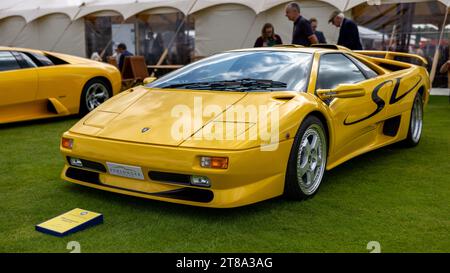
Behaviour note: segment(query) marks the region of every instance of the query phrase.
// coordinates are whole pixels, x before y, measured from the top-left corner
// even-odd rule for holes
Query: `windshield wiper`
[[[245,79],[219,81],[203,82],[184,83],[165,86],[163,88],[185,89],[206,90],[212,90],[235,91],[244,91],[259,90],[276,89],[280,89],[287,88],[287,84],[279,81],[276,81],[259,79],[243,78]]]

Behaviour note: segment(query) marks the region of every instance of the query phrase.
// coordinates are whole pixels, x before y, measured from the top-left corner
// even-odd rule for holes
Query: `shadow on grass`
[[[358,156],[347,161],[327,172],[323,185],[320,187],[327,185],[327,182],[334,179],[338,177],[347,175],[358,170],[370,168],[373,164],[378,166],[385,161],[402,153],[407,149],[403,148],[400,144],[396,143],[391,145],[374,150]],[[342,179],[336,179],[336,181],[345,181]]]
[[[144,211],[148,210],[161,212],[165,214],[175,214],[179,216],[183,216],[187,215],[204,218],[214,218],[233,217],[243,214],[256,213],[260,211],[265,211],[276,208],[278,206],[285,203],[293,202],[279,197],[243,207],[228,209],[223,209],[199,207],[173,203],[149,199],[132,196],[95,189],[65,182],[66,183],[65,188],[73,194],[81,195],[85,198],[97,199],[106,202],[110,202],[114,205],[120,206],[129,209],[136,209]]]

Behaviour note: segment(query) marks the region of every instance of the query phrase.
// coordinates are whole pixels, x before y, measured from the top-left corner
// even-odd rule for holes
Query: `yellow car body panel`
[[[0,123],[5,123],[69,115],[79,113],[82,90],[88,81],[95,78],[101,78],[107,81],[110,85],[113,96],[119,93],[121,88],[121,76],[118,70],[113,66],[83,58],[62,54],[30,49],[0,47],[0,51],[19,52],[26,52],[53,56],[65,62],[65,64],[27,68],[5,71],[0,71]],[[54,109],[49,110],[49,103]]]
[[[65,133],[63,137],[73,140],[73,148],[60,147],[66,163],[61,176],[67,181],[103,190],[152,199],[197,206],[221,208],[237,207],[279,196],[283,194],[287,166],[295,136],[303,120],[310,115],[317,115],[326,126],[328,142],[327,170],[331,169],[358,155],[405,139],[408,132],[412,104],[417,92],[421,92],[424,102],[428,101],[430,85],[428,74],[424,68],[391,60],[373,58],[341,49],[305,48],[280,47],[269,49],[251,49],[247,50],[305,51],[314,54],[309,81],[306,92],[283,91],[275,92],[246,92],[204,91],[148,88],[141,86],[124,92],[98,107]],[[276,148],[270,151],[261,151],[261,140],[238,140],[195,139],[195,135],[200,133],[212,122],[228,122],[222,113],[203,118],[203,123],[191,128],[191,137],[179,141],[170,137],[171,128],[176,119],[171,113],[177,105],[184,104],[192,108],[196,97],[201,98],[204,107],[211,105],[255,105],[276,106],[279,111],[279,132]],[[320,58],[325,53],[344,52],[365,63],[379,73],[377,77],[363,81],[359,86],[364,89],[364,96],[352,98],[336,98],[328,103],[317,96],[316,84]],[[206,176],[212,181],[209,189],[152,178],[152,173],[171,173],[188,176]],[[106,168],[109,162],[140,167],[144,176],[142,180],[119,177],[110,173]],[[228,169],[210,169],[199,166],[201,156],[229,157]],[[401,117],[402,121],[395,136],[389,136],[383,133],[384,122],[393,117]],[[75,158],[99,164],[104,170],[77,167],[70,164],[69,158]],[[249,128],[258,121],[245,116],[232,122],[240,122]],[[387,70],[388,65],[396,65],[405,68],[398,71]],[[196,198],[187,198],[184,193]],[[141,129],[152,128],[147,132]]]

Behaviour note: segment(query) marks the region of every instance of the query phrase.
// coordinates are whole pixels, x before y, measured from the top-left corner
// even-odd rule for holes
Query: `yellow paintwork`
[[[337,51],[330,49],[292,47],[255,50],[304,51],[314,54],[310,80],[306,92],[261,92],[239,93],[235,92],[155,89],[139,87],[123,92],[94,110],[62,136],[75,140],[72,151],[61,147],[64,158],[69,156],[102,163],[111,162],[142,167],[145,177],[144,181],[113,176],[107,173],[100,173],[100,184],[92,184],[66,177],[66,171],[69,167],[67,160],[61,178],[71,182],[99,189],[147,198],[190,205],[222,208],[243,206],[281,195],[284,189],[285,176],[289,155],[297,131],[304,118],[312,114],[320,116],[326,124],[328,137],[328,170],[362,153],[405,139],[407,135],[413,99],[420,88],[423,93],[424,102],[428,102],[430,85],[428,74],[424,68],[391,60],[374,58],[339,49],[363,61],[379,73],[378,77],[363,82],[354,86],[355,90],[359,90],[357,95],[349,98],[336,98],[328,105],[317,96],[315,88],[320,55]],[[197,140],[193,137],[180,141],[172,139],[170,134],[171,126],[176,119],[170,114],[175,105],[184,104],[192,108],[194,97],[202,97],[204,107],[214,105],[224,106],[238,103],[242,105],[270,105],[279,107],[279,145],[275,151],[261,151],[259,140]],[[149,171],[168,172],[209,177],[212,183],[213,201],[205,203],[168,198],[149,194],[191,187],[153,181],[148,176]],[[200,156],[229,157],[229,167],[225,170],[200,168]],[[399,115],[403,118],[398,133],[395,137],[386,136],[382,132],[383,121]],[[378,95],[385,103],[385,107],[374,116],[352,125],[345,125],[344,122],[354,122],[371,114],[377,107],[372,98],[373,90],[383,82],[388,82],[379,88]],[[415,88],[396,104],[388,104],[397,78],[401,78],[397,98],[413,87]],[[204,126],[211,123],[216,118],[212,116],[203,118],[203,123],[192,128],[192,135],[198,134]],[[382,63],[393,64],[406,68],[399,71],[391,72],[376,65]],[[249,127],[258,122],[245,117],[236,121],[245,123]],[[143,134],[140,130],[145,127],[151,128],[150,132]]]
[[[120,92],[121,84],[121,77],[119,71],[113,66],[83,58],[57,53],[29,49],[0,47],[0,51],[36,52],[35,53],[52,55],[67,62],[69,64],[22,69],[7,71],[0,71],[0,124],[5,123],[45,118],[75,114],[79,112],[81,95],[84,85],[90,80],[94,78],[101,77],[106,79],[110,82],[114,96]],[[56,110],[56,113],[48,110],[48,103],[52,104]]]

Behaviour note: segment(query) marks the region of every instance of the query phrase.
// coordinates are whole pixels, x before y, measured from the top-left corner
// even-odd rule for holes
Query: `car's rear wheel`
[[[93,79],[88,81],[84,87],[81,95],[80,106],[80,115],[84,115],[90,112],[107,100],[111,97],[112,91],[108,83],[101,79]]]
[[[403,142],[404,146],[409,147],[413,147],[418,145],[420,141],[422,133],[423,125],[423,103],[422,96],[418,93],[417,93],[414,100],[412,108],[411,113],[409,128],[407,137]]]
[[[296,135],[291,151],[286,175],[285,188],[284,192],[287,197],[299,200],[303,200],[314,196],[317,192],[323,179],[325,173],[327,158],[327,138],[325,128],[322,122],[316,116],[308,116],[301,125]]]

